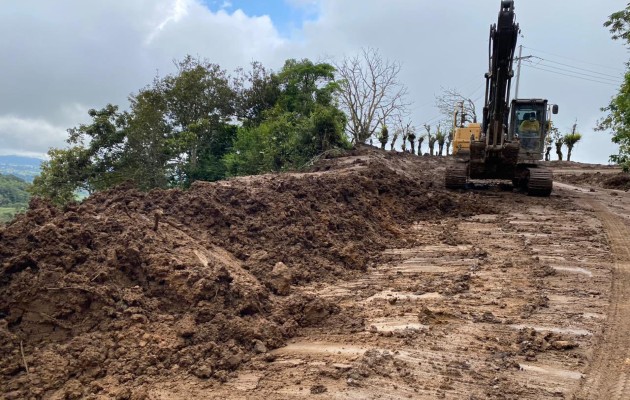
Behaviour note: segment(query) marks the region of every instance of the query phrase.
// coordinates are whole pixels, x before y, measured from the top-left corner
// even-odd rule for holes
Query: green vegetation
[[[571,160],[572,151],[575,145],[582,139],[582,135],[577,132],[577,123],[575,123],[572,128],[571,133],[565,134],[561,141],[567,146],[567,161]]]
[[[255,174],[299,168],[316,156],[331,149],[348,147],[349,143],[344,134],[346,117],[337,104],[338,85],[334,78],[335,68],[329,64],[312,62],[308,60],[288,60],[279,73],[267,71],[260,63],[253,63],[250,71],[239,70],[232,76],[215,64],[189,57],[177,64],[178,72],[156,80],[130,97],[130,110],[122,111],[111,103],[99,110],[88,110],[93,122],[69,130],[68,148],[49,150],[50,160],[42,163],[40,176],[35,179],[31,191],[35,195],[46,197],[59,204],[73,201],[78,190],[90,193],[103,190],[127,181],[142,190],[171,187],[187,187],[196,180],[215,181],[229,176]]]
[[[599,122],[597,130],[612,130],[612,141],[619,145],[619,152],[615,155],[611,155],[610,159],[623,167],[624,171],[630,170],[630,70],[627,70],[624,79],[617,95],[612,99],[609,105],[601,110],[609,113]],[[610,31],[614,40],[624,40],[630,46],[630,3],[625,9],[612,14],[604,24]]]
[[[26,182],[21,179],[11,175],[4,175],[0,174],[0,223],[6,223],[12,219],[16,212],[23,210],[27,207],[30,196],[27,190],[29,186]]]

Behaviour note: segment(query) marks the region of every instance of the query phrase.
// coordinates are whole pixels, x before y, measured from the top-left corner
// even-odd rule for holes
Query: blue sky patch
[[[316,8],[312,5],[297,6],[291,4],[286,0],[203,0],[210,10],[215,12],[221,9],[231,13],[238,9],[242,10],[247,16],[261,16],[266,15],[270,17],[274,25],[280,34],[285,37],[293,36],[294,32],[302,27],[304,21],[316,18]]]

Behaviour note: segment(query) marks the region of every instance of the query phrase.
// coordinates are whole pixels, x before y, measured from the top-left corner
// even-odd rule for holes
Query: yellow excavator
[[[457,113],[454,122],[453,152],[454,160],[447,167],[445,178],[445,187],[453,189],[464,189],[470,179],[511,180],[515,187],[523,188],[529,195],[550,196],[553,186],[553,177],[551,171],[540,166],[538,162],[543,159],[545,142],[549,125],[548,120],[548,101],[544,99],[513,99],[509,105],[511,79],[514,73],[512,68],[519,28],[515,21],[514,0],[502,0],[497,23],[491,26],[489,45],[489,71],[485,74],[486,88],[482,124],[471,123],[465,126],[462,122],[457,126]],[[550,109],[554,115],[558,112],[558,108],[556,104]]]

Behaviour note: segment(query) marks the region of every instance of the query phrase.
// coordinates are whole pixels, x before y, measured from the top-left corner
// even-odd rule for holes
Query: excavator
[[[445,177],[445,187],[452,189],[462,189],[466,187],[469,180],[512,180],[513,185],[534,196],[550,196],[553,186],[552,172],[537,163],[543,159],[545,140],[549,126],[548,114],[550,110],[555,115],[558,111],[557,104],[549,108],[547,99],[514,99],[510,102],[511,79],[514,73],[512,68],[519,31],[519,26],[515,21],[514,0],[502,0],[497,23],[490,27],[489,54],[489,71],[485,74],[486,86],[482,123],[456,127],[453,139],[453,150],[454,160],[447,167]]]

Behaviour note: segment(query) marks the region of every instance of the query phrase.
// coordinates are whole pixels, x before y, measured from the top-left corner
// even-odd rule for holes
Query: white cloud
[[[14,116],[0,116],[0,155],[8,155],[13,154],[34,156],[42,158],[50,147],[57,147],[67,138],[66,128],[55,126],[44,120],[40,119],[34,119],[22,118]]]
[[[175,0],[168,11],[166,16],[155,28],[148,36],[146,42],[147,44],[151,43],[160,32],[164,29],[167,24],[171,23],[175,23],[179,22],[183,18],[188,15],[188,11],[191,1],[189,0]]]

